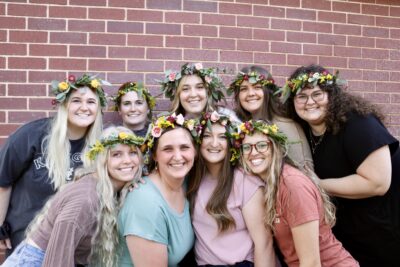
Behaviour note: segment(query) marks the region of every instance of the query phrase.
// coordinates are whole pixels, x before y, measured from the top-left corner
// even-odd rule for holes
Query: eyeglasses
[[[243,154],[251,154],[253,147],[255,148],[257,152],[262,153],[268,151],[268,150],[270,146],[270,142],[268,141],[260,141],[254,144],[245,143],[241,145],[242,150]]]
[[[311,97],[312,100],[316,102],[320,102],[324,100],[325,96],[325,93],[321,90],[319,90],[314,92],[310,95],[302,94],[301,93],[297,95],[296,95],[294,99],[297,104],[303,104],[307,103],[308,99]]]

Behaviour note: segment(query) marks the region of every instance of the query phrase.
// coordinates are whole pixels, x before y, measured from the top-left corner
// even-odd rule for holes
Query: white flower
[[[213,111],[210,118],[212,122],[217,122],[219,120],[220,116],[217,111]]]
[[[197,63],[193,66],[195,66],[195,69],[199,70],[203,69],[203,67],[202,63]]]
[[[184,118],[182,114],[179,114],[176,118],[176,123],[179,125],[183,125],[185,119]]]

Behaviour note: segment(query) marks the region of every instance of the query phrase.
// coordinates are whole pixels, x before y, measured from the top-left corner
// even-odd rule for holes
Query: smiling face
[[[148,105],[145,99],[141,97],[139,99],[137,92],[133,91],[129,91],[128,93],[124,94],[121,98],[119,109],[119,113],[123,121],[123,125],[128,128],[132,130],[140,130],[144,128],[146,124],[147,120],[147,116],[149,111]]]
[[[180,86],[182,87],[179,93],[179,99],[180,103],[185,111],[185,116],[197,117],[201,116],[201,113],[205,110],[207,103],[207,92],[203,82],[201,78],[197,75],[187,75],[182,78]]]
[[[111,181],[116,191],[119,191],[126,183],[130,182],[134,179],[135,175],[138,170],[140,163],[140,159],[139,152],[137,147],[122,144],[118,144],[110,149],[108,158],[107,163],[108,173],[111,179]]]
[[[252,84],[248,81],[243,81],[240,86],[239,97],[239,101],[242,108],[252,114],[253,117],[262,110],[262,106],[264,103],[264,93],[262,85],[258,83],[256,84]]]
[[[200,152],[206,163],[207,164],[218,164],[222,165],[225,158],[227,156],[228,142],[227,136],[225,135],[226,131],[225,127],[218,123],[214,123],[211,127],[211,132],[207,127],[205,130],[200,148]]]
[[[246,144],[253,145],[249,154],[242,153],[243,159],[245,164],[250,168],[251,172],[260,177],[266,177],[269,168],[271,164],[272,150],[272,146],[268,137],[262,133],[256,132],[252,135],[246,135],[242,143],[242,144]],[[257,151],[255,145],[259,142],[269,142],[269,147],[266,151],[262,152]]]

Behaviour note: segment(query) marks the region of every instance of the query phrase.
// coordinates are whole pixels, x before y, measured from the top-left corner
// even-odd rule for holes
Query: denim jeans
[[[22,242],[5,261],[0,267],[41,267],[44,259],[45,251],[30,245],[24,242]]]

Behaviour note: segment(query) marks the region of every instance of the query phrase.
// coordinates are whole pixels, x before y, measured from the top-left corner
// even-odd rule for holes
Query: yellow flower
[[[58,89],[59,87],[60,91],[64,91],[68,89],[69,88],[69,84],[66,82],[61,82],[58,84]]]
[[[91,87],[95,88],[96,90],[100,84],[100,83],[97,79],[93,79],[90,83]]]
[[[124,132],[120,132],[119,134],[119,138],[122,140],[126,139],[128,136],[128,134]]]
[[[326,79],[331,80],[333,78],[331,74],[328,74],[326,77]]]
[[[274,125],[271,126],[271,130],[275,135],[277,133],[279,129],[278,130],[278,126],[274,124]]]
[[[269,129],[268,128],[264,128],[263,130],[262,128],[262,133],[266,134],[267,136],[269,133]]]

